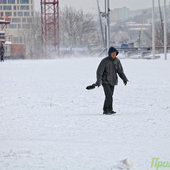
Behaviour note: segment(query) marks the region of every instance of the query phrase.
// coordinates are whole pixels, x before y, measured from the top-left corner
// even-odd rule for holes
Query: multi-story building
[[[33,14],[34,10],[34,0],[0,0],[0,15],[1,17],[8,16],[11,20],[11,24],[8,25],[6,31],[6,35],[7,35],[13,38],[12,39],[13,43],[23,43],[24,41],[24,30],[29,29],[30,25],[30,24],[32,21]]]

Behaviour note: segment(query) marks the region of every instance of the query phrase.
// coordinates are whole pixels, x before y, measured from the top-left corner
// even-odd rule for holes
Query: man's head
[[[110,47],[109,52],[108,50],[108,55],[112,57],[113,58],[115,58],[119,53],[117,49],[113,47]]]
[[[116,52],[112,52],[110,55],[113,59],[117,56],[117,53]]]

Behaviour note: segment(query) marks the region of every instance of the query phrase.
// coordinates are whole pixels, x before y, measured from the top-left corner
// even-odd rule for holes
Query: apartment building
[[[10,37],[12,37],[11,40],[13,43],[23,43],[24,41],[24,34],[25,30],[30,28],[30,24],[32,21],[32,19],[34,11],[34,0],[0,0],[0,15],[1,17],[8,16],[11,20],[11,24],[8,25],[6,31],[6,35]]]

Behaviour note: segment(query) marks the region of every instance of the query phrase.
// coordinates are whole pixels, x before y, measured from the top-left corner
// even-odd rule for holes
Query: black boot
[[[115,111],[111,111],[112,114],[116,114],[116,112]]]
[[[106,115],[112,115],[117,113],[114,111],[104,111],[103,114]]]
[[[110,115],[115,114],[109,111],[104,111],[103,114],[106,115]]]

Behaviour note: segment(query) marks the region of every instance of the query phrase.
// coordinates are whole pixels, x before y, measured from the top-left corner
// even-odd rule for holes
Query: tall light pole
[[[99,16],[100,27],[102,36],[103,46],[105,46],[105,43],[104,34],[102,21],[100,8],[99,4],[99,0],[97,0],[97,3]]]
[[[152,49],[153,57],[155,57],[155,2],[156,1],[152,0]]]
[[[166,0],[164,0],[164,50],[165,60],[167,60],[167,9],[166,6],[167,8],[166,4]]]
[[[110,47],[110,0],[106,0],[106,16],[107,30],[107,52]]]

